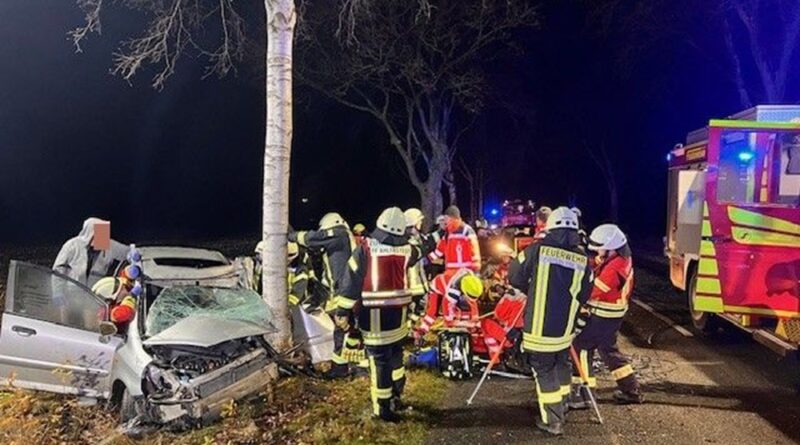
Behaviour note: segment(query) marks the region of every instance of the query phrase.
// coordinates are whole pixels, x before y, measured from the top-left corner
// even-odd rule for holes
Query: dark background
[[[264,132],[264,86],[257,66],[242,66],[233,77],[203,79],[203,60],[183,58],[166,88],[158,93],[149,86],[152,71],[141,72],[130,84],[109,74],[112,55],[121,40],[137,33],[143,23],[135,12],[120,10],[104,16],[103,36],[92,35],[78,55],[65,34],[84,20],[81,12],[71,1],[7,0],[0,2],[0,244],[35,244],[63,240],[76,234],[86,216],[110,218],[114,237],[122,241],[253,236],[260,234],[262,163]],[[552,206],[571,202],[581,207],[590,225],[606,219],[607,191],[599,171],[579,142],[604,135],[619,184],[621,226],[642,237],[660,238],[664,227],[666,153],[691,130],[703,126],[710,119],[740,111],[733,84],[720,76],[710,60],[680,44],[654,46],[638,55],[635,65],[620,67],[615,55],[629,36],[597,37],[580,6],[570,1],[546,2],[540,28],[518,33],[524,54],[507,57],[487,68],[492,98],[464,140],[463,151],[468,160],[481,159],[487,175],[486,200],[488,210],[507,198],[527,198]],[[337,210],[353,223],[362,221],[370,225],[382,207],[416,205],[417,196],[382,130],[369,116],[353,112],[298,86],[296,93],[291,189],[291,224],[309,227],[326,211]],[[463,209],[469,206],[463,183],[458,196]],[[715,30],[699,28],[711,40]],[[589,130],[577,131],[580,121]]]

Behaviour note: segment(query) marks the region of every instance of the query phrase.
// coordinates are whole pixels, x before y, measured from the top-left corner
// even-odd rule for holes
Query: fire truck
[[[796,354],[800,338],[800,106],[759,106],[721,120],[711,120],[707,127],[689,133],[685,144],[678,145],[669,153],[668,202],[665,253],[669,260],[671,281],[675,287],[685,291],[694,326],[699,330],[710,331],[720,327],[720,322],[726,321],[752,334],[756,340],[784,356]]]

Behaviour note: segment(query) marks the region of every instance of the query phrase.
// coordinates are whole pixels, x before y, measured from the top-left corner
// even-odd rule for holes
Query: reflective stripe
[[[546,299],[547,281],[549,277],[549,264],[541,263],[537,269],[537,273],[535,294],[535,304],[533,316],[533,321],[531,327],[531,333],[540,336],[542,335],[544,315],[546,303]]]
[[[569,385],[562,385],[560,389],[560,394],[562,397],[562,399],[570,394],[571,390],[571,385],[567,384]]]
[[[626,378],[634,373],[633,367],[629,364],[611,371],[612,375],[615,380],[620,380]]]
[[[409,292],[404,289],[399,290],[395,290],[375,291],[363,291],[362,294],[363,298],[382,298],[400,296],[408,296]]]
[[[521,264],[525,262],[526,258],[524,251],[522,251],[518,254],[517,259],[517,261]]]
[[[541,391],[541,389],[537,384],[537,392],[538,400],[540,404],[559,404],[562,400],[562,396],[561,389],[551,392],[545,392]]]
[[[573,332],[574,324],[576,318],[575,315],[578,309],[578,303],[577,296],[580,291],[583,278],[585,271],[576,271],[573,275],[573,281],[570,288],[570,293],[572,297],[570,305],[568,323],[564,335],[570,334]]]
[[[299,299],[296,295],[292,294],[289,294],[288,300],[290,305],[298,305],[299,303]]]
[[[412,297],[409,295],[401,297],[375,298],[362,298],[362,305],[365,307],[396,307],[408,305],[412,302]]]
[[[333,298],[336,300],[336,307],[343,309],[352,309],[358,301],[344,296],[338,296]]]
[[[706,240],[702,240],[701,243],[700,250],[700,254],[703,256],[716,256],[715,246],[714,245],[712,241]]]
[[[707,296],[695,295],[693,299],[693,304],[694,310],[704,312],[720,313],[724,312],[724,306],[722,298],[715,296]]]
[[[408,328],[405,322],[403,323],[400,328],[389,331],[378,332],[368,331],[362,331],[363,340],[365,345],[374,346],[388,345],[403,340],[408,334]]]
[[[620,310],[609,310],[597,308],[590,307],[590,312],[593,314],[603,318],[623,318],[627,312],[627,308]]]
[[[303,231],[297,233],[297,243],[301,245],[306,246],[306,240],[307,232]]]
[[[350,338],[348,334],[345,344],[346,343],[347,346],[353,347],[357,347],[361,343],[360,339],[356,338]]]
[[[358,270],[358,265],[354,257],[352,256],[351,256],[348,261],[348,264],[350,268],[353,272],[357,272]]]
[[[704,220],[702,223],[701,236],[705,237],[709,237],[712,236],[712,231],[710,222],[708,220]]]
[[[348,363],[348,360],[343,357],[339,354],[335,353],[333,353],[332,358],[332,362],[335,364],[339,364],[339,365]]]
[[[392,379],[393,381],[397,381],[403,379],[405,376],[405,367],[401,367],[392,371]]]
[[[535,337],[528,334],[523,334],[523,349],[527,351],[540,352],[558,352],[567,349],[571,344],[573,337],[571,334],[560,338],[551,338]]]
[[[601,290],[601,291],[606,293],[611,291],[611,288],[601,280],[597,277],[594,281],[594,285]]]
[[[701,257],[699,262],[698,271],[699,275],[708,275],[715,276],[719,273],[718,269],[717,260]]]
[[[447,262],[446,265],[447,268],[468,268],[473,266],[475,262],[469,261],[461,261],[457,262],[453,261],[455,262]]]
[[[697,291],[704,294],[708,294],[717,295],[721,294],[721,288],[719,280],[717,278],[699,277],[697,279]]]

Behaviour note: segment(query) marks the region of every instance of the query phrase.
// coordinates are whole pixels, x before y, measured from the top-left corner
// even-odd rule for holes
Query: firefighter
[[[580,244],[585,253],[588,248],[588,235],[584,223],[583,219],[582,212],[578,207],[572,207],[571,210],[578,216],[579,226],[578,232],[580,239]]]
[[[444,258],[446,275],[451,276],[461,269],[466,268],[479,273],[481,266],[481,261],[479,243],[474,229],[465,223],[461,217],[460,210],[455,206],[450,205],[445,212],[446,233],[443,238],[438,244],[434,252],[430,255],[432,259]]]
[[[355,238],[358,244],[362,243],[366,235],[366,228],[363,224],[359,223],[358,223],[353,226],[353,230],[352,230],[354,238]]]
[[[470,270],[465,268],[458,271],[450,277],[445,274],[441,274],[435,277],[431,284],[430,291],[428,295],[425,315],[419,327],[414,331],[415,342],[420,343],[423,336],[428,333],[441,312],[444,317],[454,319],[455,310],[459,305],[463,307],[470,306],[467,310],[471,310],[472,305],[477,306],[473,300],[479,298],[483,292],[483,284],[478,276]],[[444,300],[449,300],[447,305]]]
[[[92,288],[92,292],[106,299],[109,303],[110,314],[108,318],[117,328],[118,332],[124,332],[130,322],[135,317],[136,303],[136,299],[134,295],[132,282],[126,278],[104,277],[97,281]]]
[[[481,328],[484,334],[484,338],[490,357],[500,356],[503,350],[512,346],[512,342],[506,341],[509,339],[517,338],[519,334],[509,332],[512,330],[520,331],[523,326],[523,310],[528,297],[523,293],[511,288],[506,288],[505,291],[495,307],[492,316],[481,320]]]
[[[595,385],[591,363],[595,349],[599,352],[602,359],[616,381],[618,388],[614,395],[617,402],[623,404],[643,402],[643,396],[635,373],[627,357],[621,353],[617,345],[617,335],[628,308],[628,304],[633,288],[633,267],[630,249],[625,235],[615,224],[604,224],[593,230],[589,238],[589,249],[597,252],[594,285],[589,299],[586,305],[587,310],[578,323],[585,324],[575,339],[573,344],[579,354],[581,365],[590,377],[590,386]],[[589,406],[582,397],[578,387],[574,387],[570,400],[570,408],[581,409]],[[580,379],[573,378],[573,382],[578,383]]]
[[[536,215],[536,225],[534,229],[534,236],[535,240],[539,240],[543,239],[546,235],[546,224],[550,214],[552,213],[552,209],[550,207],[542,206],[537,210]]]
[[[308,267],[307,261],[304,261],[305,254],[301,257],[300,249],[297,243],[289,242],[287,246],[288,279],[289,297],[289,303],[293,305],[300,305],[306,303],[308,294],[309,282],[310,276],[313,276],[313,270]]]
[[[410,309],[410,317],[412,322],[416,322],[423,307],[423,300],[428,291],[428,283],[423,262],[421,261],[412,267],[409,273],[409,286],[412,297],[412,303]],[[424,216],[420,210],[416,208],[410,208],[404,211],[404,216],[406,220],[406,234],[410,244],[415,245],[421,248],[426,241],[425,236],[421,233]]]
[[[291,232],[288,237],[290,242],[295,242],[300,246],[312,251],[316,251],[322,255],[323,265],[323,271],[322,284],[328,289],[328,312],[335,311],[336,303],[333,297],[345,273],[348,260],[357,245],[346,221],[337,213],[328,213],[321,218],[319,225],[319,230],[311,231]],[[343,352],[346,335],[351,339],[350,344],[355,348],[357,334],[354,329],[349,333],[338,327],[334,329],[334,342],[333,365],[327,376],[334,378],[349,374],[349,362]]]
[[[577,215],[566,207],[559,207],[549,215],[545,228],[547,234],[541,241],[526,248],[512,264],[509,276],[512,286],[528,293],[524,316],[522,350],[528,354],[528,360],[536,379],[536,389],[541,418],[536,421],[536,427],[551,435],[562,435],[566,402],[570,393],[571,371],[569,348],[574,335],[574,321],[578,307],[588,300],[593,276],[588,257],[579,248]]]
[[[486,278],[488,290],[487,299],[491,302],[495,302],[502,298],[508,283],[508,271],[510,264],[514,257],[514,250],[501,242],[496,244],[494,258],[487,263],[482,272],[482,276]]]
[[[406,382],[402,345],[408,334],[406,315],[408,306],[411,302],[411,294],[408,285],[409,268],[421,258],[422,252],[418,247],[409,244],[406,234],[406,220],[402,210],[395,206],[383,211],[377,220],[376,229],[354,253],[348,262],[348,268],[339,291],[336,324],[345,330],[357,322],[364,340],[369,361],[373,415],[383,421],[394,422],[401,420],[399,413],[402,409],[401,396]]]

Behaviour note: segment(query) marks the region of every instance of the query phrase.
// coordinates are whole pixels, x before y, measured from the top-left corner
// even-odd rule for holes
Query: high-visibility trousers
[[[403,357],[402,342],[396,342],[389,345],[366,347],[370,371],[371,395],[373,414],[379,416],[388,414],[391,409],[391,399],[399,399],[402,395],[406,381]]]
[[[542,421],[547,424],[563,423],[565,416],[565,407],[571,388],[571,369],[569,349],[556,352],[528,352],[528,361],[533,371],[536,383],[537,400]]]
[[[638,380],[628,358],[619,349],[617,345],[617,335],[622,323],[622,318],[606,318],[595,315],[588,318],[586,325],[572,342],[580,358],[580,366],[584,368],[589,380],[590,387],[596,386],[592,363],[595,350],[599,353],[602,360],[613,376],[620,390],[631,393],[636,393],[640,390]],[[573,373],[573,383],[581,383],[577,368]]]

